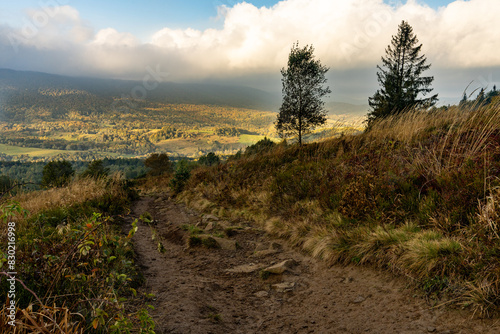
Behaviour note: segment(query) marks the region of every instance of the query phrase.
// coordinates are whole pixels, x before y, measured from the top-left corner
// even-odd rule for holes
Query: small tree
[[[109,168],[108,168],[104,166],[104,162],[101,160],[94,160],[88,164],[87,169],[80,175],[83,177],[99,178],[103,177],[107,177],[109,173]]]
[[[67,160],[63,160],[61,161],[53,161],[44,166],[42,173],[42,179],[41,186],[45,188],[57,187],[61,187],[67,184],[72,176],[74,175],[74,171],[72,165]]]
[[[173,192],[174,196],[183,191],[184,188],[191,175],[191,168],[188,161],[184,159],[181,160],[176,163],[176,170],[173,177],[170,181],[170,187]]]
[[[299,48],[298,43],[293,45],[288,60],[288,68],[281,68],[282,80],[282,89],[283,99],[275,125],[277,131],[281,138],[285,138],[291,135],[297,135],[299,144],[302,145],[302,136],[312,130],[317,126],[322,125],[326,122],[326,112],[322,98],[331,92],[330,87],[322,88],[326,81],[325,74],[329,69],[321,64],[319,60],[315,60],[313,54],[314,50],[313,46],[307,46]]]
[[[172,172],[172,165],[168,156],[166,153],[156,154],[153,154],[144,161],[145,166],[150,169],[149,174],[153,176],[156,176]]]
[[[372,109],[368,116],[368,122],[369,124],[376,119],[399,113],[413,107],[430,107],[436,104],[437,100],[437,94],[427,98],[419,98],[420,94],[425,96],[433,90],[430,86],[434,78],[432,77],[423,77],[422,74],[425,70],[429,69],[431,65],[426,63],[426,59],[424,55],[419,55],[423,44],[417,45],[418,41],[417,37],[414,35],[412,27],[406,22],[402,21],[398,28],[398,34],[392,37],[391,45],[386,48],[386,57],[382,57],[383,68],[377,65],[379,71],[377,75],[381,88],[369,100],[369,104]]]

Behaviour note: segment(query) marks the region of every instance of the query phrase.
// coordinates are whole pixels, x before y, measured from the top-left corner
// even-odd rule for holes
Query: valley
[[[143,99],[133,99],[130,93],[141,83],[131,81],[65,77],[41,73],[0,70],[0,161],[47,162],[56,159],[64,159],[72,161],[87,161],[106,158],[144,158],[153,153],[168,153],[171,157],[195,159],[209,152],[222,156],[230,156],[265,137],[278,140],[274,126],[279,99],[265,92],[250,88],[212,85],[161,83]],[[366,106],[356,106],[344,103],[328,103],[328,124],[312,133],[310,141],[330,137],[337,133],[362,128]]]

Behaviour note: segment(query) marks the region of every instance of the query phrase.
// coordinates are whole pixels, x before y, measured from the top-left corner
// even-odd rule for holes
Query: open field
[[[73,151],[45,149],[25,147],[13,146],[12,145],[0,144],[0,154],[2,153],[8,155],[17,157],[21,155],[27,155],[31,157],[51,157],[56,156],[63,153],[74,154],[79,151]]]

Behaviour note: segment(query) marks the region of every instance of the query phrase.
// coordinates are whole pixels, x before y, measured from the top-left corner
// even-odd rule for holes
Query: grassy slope
[[[231,160],[219,166],[194,171],[188,184],[188,190],[180,195],[183,200],[206,211],[213,211],[218,214],[242,216],[260,223],[272,234],[289,240],[292,244],[332,263],[373,265],[408,277],[429,294],[444,295],[485,314],[497,311],[500,305],[500,188],[500,104],[477,110],[462,110],[457,108],[429,113],[415,111],[374,124],[370,132],[346,136],[300,147],[280,145],[270,152]]]

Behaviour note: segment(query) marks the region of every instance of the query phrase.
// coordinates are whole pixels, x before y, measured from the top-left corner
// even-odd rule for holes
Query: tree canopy
[[[432,91],[431,84],[434,79],[432,76],[422,76],[423,72],[429,69],[431,65],[427,63],[426,55],[421,55],[422,44],[418,44],[418,40],[411,27],[406,21],[402,21],[398,28],[398,34],[392,37],[391,43],[386,50],[386,56],[382,58],[382,66],[377,66],[378,70],[377,77],[381,87],[373,96],[369,98],[369,104],[372,109],[368,116],[369,123],[376,119],[399,113],[408,109],[417,107],[431,107],[437,103],[437,94],[426,98],[422,97],[427,95]]]
[[[172,165],[168,156],[165,152],[160,154],[155,153],[144,160],[144,164],[149,170],[148,174],[154,176],[171,173],[172,169]]]
[[[108,176],[110,171],[109,168],[105,167],[103,160],[93,160],[88,164],[87,169],[80,175],[83,177],[88,177],[97,179],[100,178],[106,177]]]
[[[326,82],[325,74],[329,69],[322,65],[320,61],[315,59],[313,46],[306,46],[300,49],[298,43],[293,45],[289,56],[287,69],[281,68],[282,80],[282,89],[283,99],[275,125],[277,131],[281,138],[285,138],[291,135],[297,135],[299,144],[302,144],[302,136],[312,130],[317,126],[322,125],[326,122],[326,112],[322,98],[332,91],[328,87],[324,88],[323,86]]]

